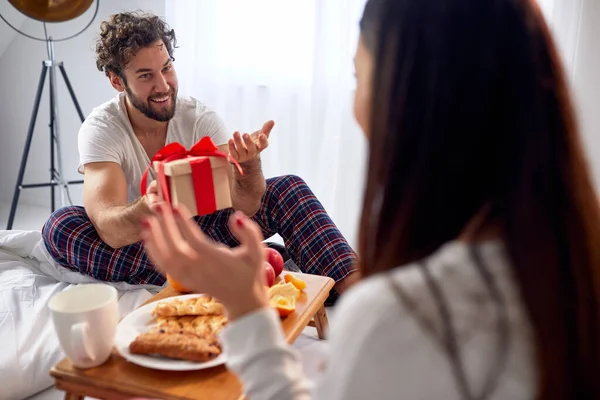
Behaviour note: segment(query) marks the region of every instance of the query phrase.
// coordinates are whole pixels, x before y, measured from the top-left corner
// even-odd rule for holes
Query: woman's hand
[[[229,221],[231,230],[240,242],[240,246],[232,249],[212,241],[201,231],[191,218],[190,213],[183,207],[172,210],[167,206],[158,204],[155,208],[156,213],[143,222],[142,235],[148,256],[158,270],[167,273],[190,289],[198,292],[212,295],[225,305],[230,321],[268,305],[265,287],[264,267],[264,252],[261,231],[256,224],[240,212],[235,213]]]

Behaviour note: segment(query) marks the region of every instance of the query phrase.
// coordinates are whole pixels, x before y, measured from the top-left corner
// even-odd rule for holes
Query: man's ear
[[[109,76],[108,77],[111,84],[117,91],[121,92],[125,91],[125,87],[124,80],[120,76],[113,72],[109,72]]]

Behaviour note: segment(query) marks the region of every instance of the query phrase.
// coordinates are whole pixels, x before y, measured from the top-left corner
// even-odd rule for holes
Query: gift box
[[[188,151],[178,143],[172,143],[161,149],[153,159],[142,180],[142,194],[145,190],[148,169],[152,168],[157,181],[159,195],[162,200],[174,207],[184,204],[193,215],[207,215],[216,211],[232,207],[229,170],[231,160],[243,174],[240,165],[227,154],[220,152],[209,137],[205,137]]]
[[[229,163],[226,159],[214,157],[193,157],[164,163],[160,162],[154,162],[154,166],[158,179],[158,191],[162,201],[166,200],[168,190],[169,202],[175,208],[182,204],[195,215],[206,215],[232,206],[230,188],[230,183],[228,171]],[[160,176],[164,173],[166,180],[161,180]],[[160,173],[161,168],[165,171]]]

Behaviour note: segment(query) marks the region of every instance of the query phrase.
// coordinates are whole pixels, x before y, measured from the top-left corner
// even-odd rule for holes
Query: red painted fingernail
[[[150,228],[150,223],[148,219],[146,218],[145,218],[140,221],[140,222],[143,228]]]
[[[236,223],[239,227],[243,227],[244,225],[245,224],[242,216],[237,216],[236,219]]]

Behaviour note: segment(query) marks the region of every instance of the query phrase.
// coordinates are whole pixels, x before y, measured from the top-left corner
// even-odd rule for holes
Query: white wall
[[[600,45],[596,38],[600,37],[600,0],[539,0],[547,14],[567,68],[575,96],[580,124],[597,186],[600,187]],[[43,43],[32,41],[15,33],[0,20],[0,94],[3,98],[0,113],[0,202],[10,202],[16,179],[42,62],[46,57],[46,50]],[[93,47],[100,21],[113,13],[125,10],[143,9],[163,16],[165,12],[165,0],[101,0],[99,14],[89,29],[73,40],[56,44],[57,59],[63,61],[85,116],[93,107],[107,100],[115,93],[102,73],[95,68]],[[63,81],[58,78],[61,134],[65,174],[66,179],[79,179],[76,169],[78,158],[76,137],[79,125],[79,121]],[[49,177],[48,91],[46,85],[41,104],[28,165],[25,176],[25,183],[47,181]],[[41,36],[43,32],[41,24],[24,17],[13,9],[7,2],[0,2],[0,11],[6,17],[27,32]],[[76,20],[60,24],[49,24],[49,33],[56,37],[72,34],[86,24],[93,12],[95,4],[84,15]],[[21,203],[49,206],[49,189],[28,189],[21,192]],[[72,201],[82,204],[81,187],[71,186]]]
[[[4,50],[0,55],[0,93],[2,100],[0,111],[0,202],[11,202],[42,64],[47,57],[45,43],[33,41],[20,35],[14,35],[8,44],[0,41],[0,51]],[[165,0],[101,0],[98,15],[90,27],[82,34],[74,39],[56,44],[56,59],[63,62],[85,117],[95,107],[115,95],[104,74],[96,69],[94,55],[94,42],[98,35],[100,22],[112,14],[121,11],[142,10],[165,16]],[[66,179],[73,180],[82,178],[75,170],[78,163],[77,134],[80,122],[62,77],[58,74],[57,79],[63,164]],[[24,183],[49,182],[49,150],[50,136],[48,127],[49,119],[48,83],[47,79],[41,103],[25,176]],[[48,34],[56,38],[65,37],[82,29],[92,16],[96,5],[95,1],[89,10],[79,18],[64,23],[48,25]],[[36,189],[26,189],[22,191],[20,204],[30,204],[50,207],[49,188]],[[43,36],[42,24],[28,18],[24,19],[12,10],[7,11],[5,6],[0,11],[8,18],[17,16],[16,21],[26,33]],[[82,204],[81,185],[71,187],[72,200],[76,204]],[[0,21],[0,37],[10,37],[12,31],[4,22]],[[60,206],[59,190],[57,190],[57,206]]]
[[[15,8],[7,1],[5,2],[0,2],[0,12],[6,20],[10,22],[18,30],[28,17],[21,13]],[[11,42],[18,33],[7,25],[2,21],[0,21],[0,55],[3,54],[6,49]]]
[[[600,188],[600,43],[598,39],[600,35],[600,2],[596,0],[540,0],[546,14],[562,57],[569,78],[577,112],[579,127],[582,135],[590,166],[594,174],[596,188]]]
[[[572,69],[573,73],[572,78],[573,89],[576,97],[579,120],[579,124],[595,179],[596,187],[600,189],[600,41],[600,2],[596,0],[583,0],[581,10],[580,22],[578,28],[578,40],[574,53]]]

